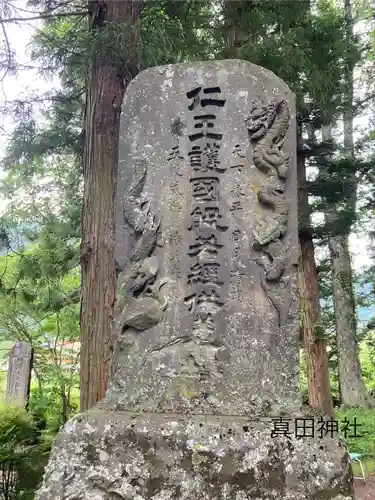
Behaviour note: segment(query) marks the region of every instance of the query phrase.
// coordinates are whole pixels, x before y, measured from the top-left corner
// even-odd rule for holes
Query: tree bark
[[[251,38],[251,33],[246,32],[246,35],[240,30],[239,21],[244,11],[251,9],[252,5],[251,6],[252,1],[245,2],[241,0],[236,2],[229,0],[225,0],[222,4],[222,13],[224,20],[224,25],[226,29],[227,50],[226,55],[227,58],[237,58],[239,51],[245,40]]]
[[[98,55],[93,58],[89,71],[87,91],[85,135],[84,178],[84,192],[81,259],[82,275],[81,320],[81,411],[89,409],[104,397],[108,379],[112,371],[112,360],[114,348],[111,334],[116,286],[116,274],[114,256],[115,222],[115,201],[117,178],[119,132],[121,107],[124,94],[128,81],[124,78],[124,73],[108,56]],[[120,23],[133,23],[140,17],[140,2],[135,0],[89,1],[90,20],[90,29],[103,31],[108,25]]]
[[[320,327],[321,313],[320,309],[318,276],[315,262],[314,249],[311,227],[310,212],[306,182],[306,168],[304,155],[299,154],[297,158],[298,178],[299,237],[300,251],[299,267],[298,271],[300,300],[301,324],[301,337],[306,356],[308,377],[308,402],[311,407],[323,412],[331,417],[333,416],[333,406],[330,386],[328,360],[326,349],[326,343]],[[298,136],[299,152],[301,148],[302,137]]]
[[[345,407],[368,407],[369,403],[362,377],[360,363],[358,353],[356,335],[356,322],[355,301],[353,291],[352,275],[348,239],[348,235],[329,237],[329,246],[332,270],[332,281],[333,301],[335,313],[336,335],[341,401]]]
[[[357,327],[355,301],[352,276],[352,268],[349,247],[349,227],[341,234],[330,235],[328,239],[332,276],[332,286],[333,304],[335,313],[336,337],[341,404],[348,407],[366,407],[370,405],[363,382],[357,347],[356,332]],[[325,210],[325,220],[330,230],[340,226],[340,216],[336,206],[332,205]],[[345,116],[352,125],[346,126],[346,147],[353,146],[353,117]],[[322,133],[323,142],[332,142],[331,126],[324,126]],[[352,198],[349,202],[354,203],[353,210],[355,210],[355,203]],[[350,155],[354,155],[354,148],[352,147]],[[351,137],[347,135],[351,129]],[[356,190],[356,185],[352,188]]]

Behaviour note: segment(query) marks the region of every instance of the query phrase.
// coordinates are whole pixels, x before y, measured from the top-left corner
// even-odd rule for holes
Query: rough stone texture
[[[328,437],[321,440],[287,438],[283,437],[271,438],[272,424],[268,421],[249,422],[245,417],[186,416],[180,415],[135,415],[117,412],[112,414],[94,411],[84,416],[79,416],[67,424],[57,440],[45,477],[45,486],[39,491],[38,500],[118,500],[122,499],[189,500],[352,500],[352,496],[346,450],[342,444]]]
[[[271,416],[285,415],[291,418],[302,415],[298,387],[299,318],[296,283],[297,249],[296,137],[294,99],[286,85],[272,73],[246,62],[236,60],[159,67],[142,72],[128,88],[123,109],[118,189],[117,234],[118,294],[114,329],[119,345],[118,368],[104,400],[94,410],[67,423],[56,442],[38,500],[113,500],[117,499],[190,500],[280,500],[351,500],[353,492],[346,449],[338,440],[271,436]]]
[[[143,72],[131,84],[126,94],[122,124],[118,186],[117,259],[120,272],[118,326],[120,352],[118,370],[106,398],[107,407],[114,410],[200,412],[217,414],[264,415],[281,410],[292,411],[298,406],[298,333],[299,323],[296,284],[297,255],[296,142],[294,98],[285,84],[270,72],[245,62],[237,60],[153,68]]]
[[[6,399],[8,402],[19,403],[25,407],[27,403],[29,394],[31,376],[33,351],[29,343],[25,342],[16,342],[9,353],[9,358],[7,378]]]

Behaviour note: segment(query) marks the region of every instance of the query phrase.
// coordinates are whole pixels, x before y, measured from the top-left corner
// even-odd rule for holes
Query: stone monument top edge
[[[215,68],[218,70],[223,69],[227,69],[229,73],[241,74],[241,72],[252,73],[257,73],[264,79],[272,80],[279,85],[281,89],[289,93],[292,100],[294,100],[295,95],[287,84],[282,78],[278,76],[272,71],[261,66],[242,59],[220,59],[216,60],[205,60],[154,66],[140,71],[138,74],[130,83],[127,90],[126,95],[128,94],[130,89],[146,78],[154,76],[160,76],[172,70],[175,73],[182,73],[189,69],[201,71],[207,70]]]

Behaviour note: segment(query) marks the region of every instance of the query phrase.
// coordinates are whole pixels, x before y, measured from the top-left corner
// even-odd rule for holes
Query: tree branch
[[[12,57],[12,53],[9,41],[6,30],[4,25],[2,23],[2,30],[4,38],[5,45],[6,51],[6,66],[4,74],[1,78],[0,82],[4,81],[5,78],[8,73],[11,69],[13,65]]]
[[[52,18],[68,17],[77,16],[81,16],[85,15],[89,13],[88,11],[71,11],[73,12],[57,13],[50,13],[46,14],[44,13],[40,13],[35,16],[27,17],[13,17],[4,19],[0,17],[0,22],[1,24],[26,21],[37,20]]]

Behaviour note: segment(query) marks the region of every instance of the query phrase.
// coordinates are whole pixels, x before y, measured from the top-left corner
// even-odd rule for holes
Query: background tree
[[[333,417],[333,405],[329,374],[328,356],[326,346],[325,331],[322,324],[318,276],[315,258],[313,235],[308,194],[306,167],[306,159],[304,154],[302,137],[300,131],[298,139],[297,173],[298,179],[298,207],[299,245],[300,251],[298,275],[301,316],[301,345],[305,351],[307,366],[307,380],[308,402],[311,407],[322,410],[327,414]]]
[[[129,81],[137,75],[139,65],[136,59],[138,30],[141,2],[134,0],[120,2],[116,0],[109,0],[105,3],[101,1],[89,2],[89,26],[95,48],[88,75],[87,90],[85,136],[84,179],[84,193],[81,260],[82,272],[81,333],[81,409],[86,410],[104,397],[111,369],[114,352],[112,337],[112,329],[116,287],[116,271],[114,257],[115,223],[115,199],[116,191],[120,118],[123,96]],[[116,53],[109,46],[114,38],[119,42]]]
[[[74,348],[79,338],[79,270],[77,265],[77,244],[69,248],[62,249],[47,232],[49,242],[29,244],[26,249],[20,248],[0,258],[1,287],[0,292],[0,339],[10,341],[26,341],[34,348],[34,362],[33,369],[37,382],[36,394],[32,394],[30,409],[43,403],[45,413],[50,405],[55,404],[49,424],[57,429],[69,418],[74,408],[71,400],[72,390],[79,387],[78,366],[78,354]],[[70,252],[72,257],[72,268],[66,268],[66,252]],[[59,254],[62,250],[64,254],[59,258]]]
[[[357,346],[356,302],[351,259],[349,248],[349,236],[357,219],[357,200],[358,184],[363,174],[363,165],[356,157],[354,139],[354,118],[361,108],[355,105],[353,82],[355,69],[360,70],[368,56],[368,48],[358,35],[354,35],[352,8],[350,1],[345,0],[342,11],[344,34],[344,50],[342,56],[342,66],[339,90],[342,102],[338,109],[343,121],[343,143],[342,148],[333,135],[333,124],[337,123],[338,118],[337,113],[328,116],[322,130],[322,141],[320,145],[320,154],[316,154],[315,158],[321,174],[317,179],[317,191],[321,190],[321,208],[324,212],[326,224],[321,230],[321,235],[326,236],[330,254],[333,303],[335,313],[337,352],[338,358],[341,402],[347,406],[365,406],[369,404],[362,378]],[[326,15],[332,12],[333,7],[326,2],[321,2],[322,13]],[[373,92],[368,92],[364,99],[369,101],[373,99]]]

